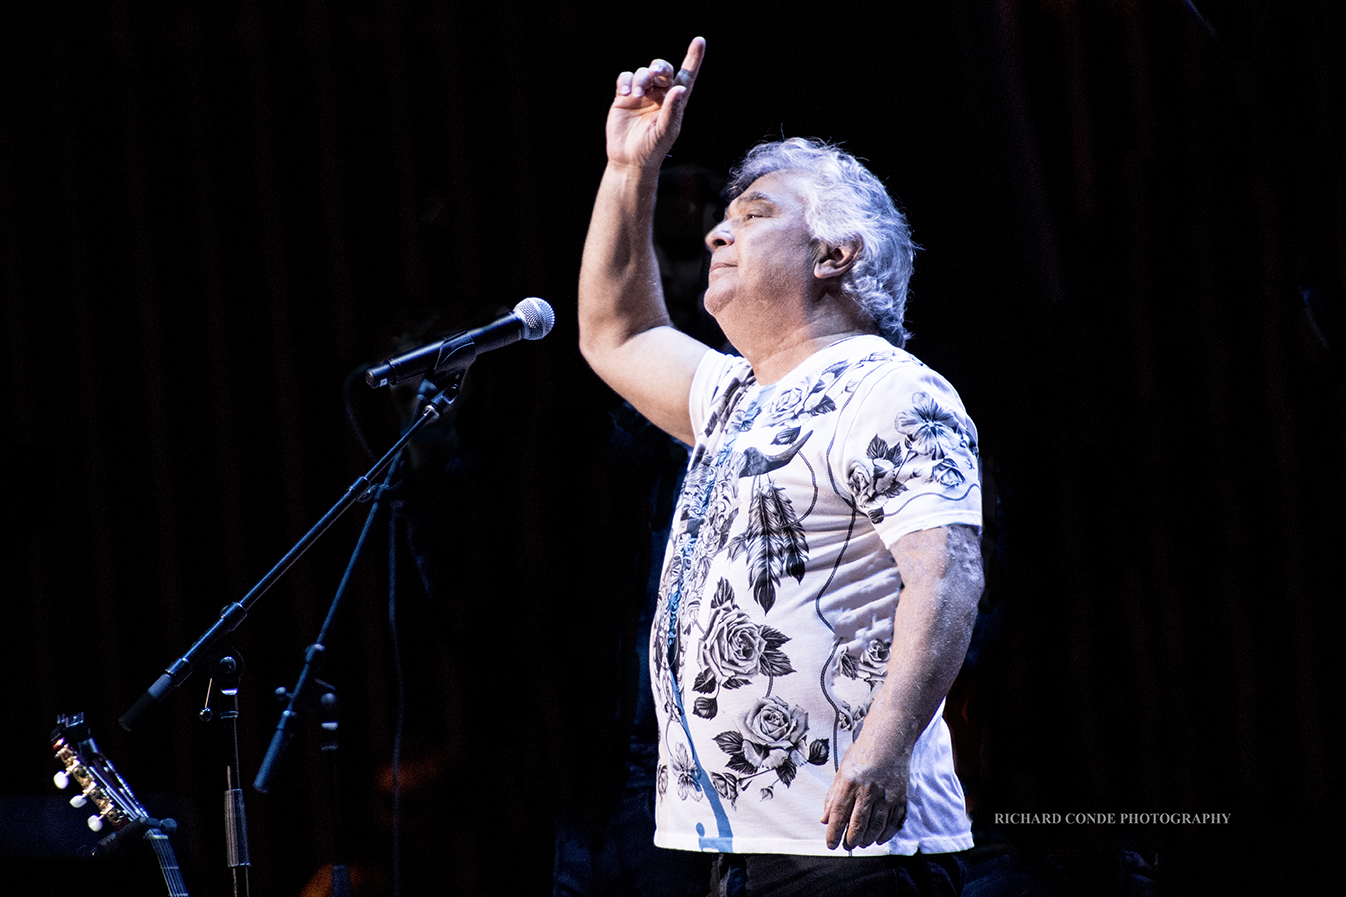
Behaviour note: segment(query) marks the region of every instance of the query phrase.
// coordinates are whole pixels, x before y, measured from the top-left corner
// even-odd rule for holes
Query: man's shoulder
[[[904,349],[895,346],[879,336],[856,337],[831,345],[813,356],[806,371],[802,371],[809,379],[822,378],[831,381],[847,381],[854,390],[861,382],[870,381],[876,383],[910,378],[917,379],[932,372],[921,360]]]

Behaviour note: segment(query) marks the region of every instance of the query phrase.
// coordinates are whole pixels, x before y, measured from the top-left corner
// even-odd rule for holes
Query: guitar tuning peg
[[[104,823],[102,817],[98,815],[92,815],[87,819],[87,824],[91,831],[96,832],[101,831],[104,826]]]
[[[73,796],[69,802],[72,807],[78,809],[86,805],[88,798],[82,793]]]
[[[70,782],[70,777],[65,771],[61,771],[54,774],[53,781],[57,788],[63,790],[69,786]]]

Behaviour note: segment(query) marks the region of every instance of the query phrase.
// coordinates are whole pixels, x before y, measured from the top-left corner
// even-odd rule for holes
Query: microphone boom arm
[[[214,648],[226,635],[238,627],[253,605],[351,506],[370,497],[372,483],[387,470],[404,447],[422,428],[438,419],[448,408],[457,395],[461,376],[456,374],[453,384],[425,403],[420,417],[410,425],[397,441],[373,467],[354,481],[342,497],[318,521],[241,600],[227,605],[216,622],[179,658],[170,665],[165,671],[119,720],[124,730],[131,731],[143,715],[164,699],[168,693],[188,678],[194,667],[209,659]]]

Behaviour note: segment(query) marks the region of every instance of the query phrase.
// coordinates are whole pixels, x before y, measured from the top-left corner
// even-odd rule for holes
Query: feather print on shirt
[[[764,484],[755,484],[745,531],[729,541],[729,557],[735,559],[746,550],[749,556],[753,597],[766,613],[775,603],[776,587],[784,574],[801,583],[805,570],[805,559],[808,549],[804,531],[789,499],[781,488],[766,480]]]

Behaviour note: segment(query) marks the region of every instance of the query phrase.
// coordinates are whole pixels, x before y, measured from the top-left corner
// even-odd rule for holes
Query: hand
[[[848,849],[885,843],[897,834],[905,820],[910,771],[910,756],[906,754],[893,755],[874,739],[866,739],[862,729],[861,736],[845,754],[824,801],[824,812],[821,822],[827,825],[825,839],[829,850],[841,845]]]
[[[680,70],[674,72],[672,65],[665,60],[657,59],[633,72],[623,72],[617,79],[616,96],[610,109],[606,129],[608,159],[613,163],[638,167],[659,166],[680,131],[682,116],[702,61],[706,45],[703,38],[697,37],[690,44]]]

